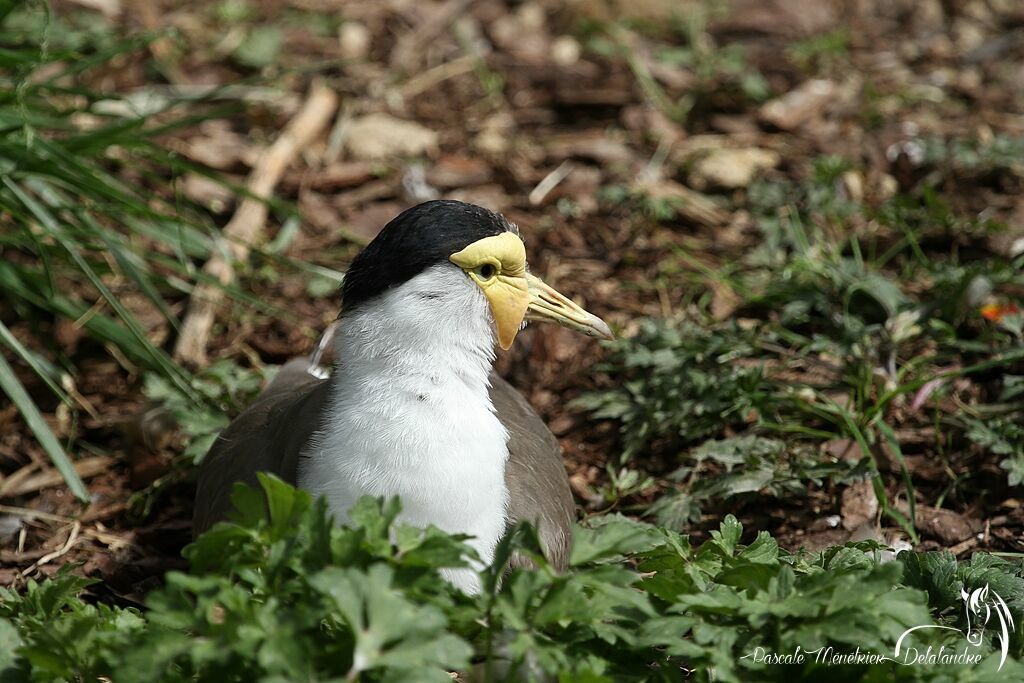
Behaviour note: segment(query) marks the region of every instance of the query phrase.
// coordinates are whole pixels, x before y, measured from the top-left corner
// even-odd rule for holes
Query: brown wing
[[[217,522],[225,519],[231,510],[230,495],[235,481],[255,486],[257,472],[269,472],[294,485],[296,481],[299,455],[314,431],[320,427],[328,386],[326,381],[314,377],[305,371],[309,364],[306,359],[294,359],[281,368],[274,380],[263,391],[258,398],[221,433],[200,465],[193,519],[193,535],[197,536]]]
[[[557,570],[562,571],[567,567],[571,543],[571,529],[575,515],[575,508],[558,441],[522,395],[506,381],[492,372],[490,396],[500,419],[510,435],[509,446],[510,457],[506,467],[506,482],[509,492],[509,522],[514,523],[521,520],[531,521],[537,528],[546,557]],[[513,557],[513,564],[524,566],[530,564],[523,557]]]

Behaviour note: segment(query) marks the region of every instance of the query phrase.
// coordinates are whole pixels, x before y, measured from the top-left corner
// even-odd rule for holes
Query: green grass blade
[[[888,443],[893,454],[899,463],[904,484],[908,498],[909,522],[916,530],[916,497],[911,475],[907,467],[899,442],[893,429],[886,423],[880,420],[877,424],[878,430]]]
[[[908,519],[893,506],[888,496],[877,464],[877,460],[864,432],[857,423],[855,417],[847,410],[831,399],[823,397],[825,405],[837,417],[858,445],[862,453],[869,458],[873,477],[872,482],[875,494],[883,514],[889,516],[899,524],[915,545],[920,543],[920,539],[912,522]]]
[[[70,405],[70,400],[67,394],[53,379],[53,372],[44,367],[37,356],[28,349],[10,332],[9,328],[0,321],[0,340],[22,359],[47,385],[54,394],[63,402]]]
[[[72,261],[117,314],[124,324],[132,338],[132,343],[138,355],[145,358],[181,391],[197,402],[201,402],[191,385],[190,378],[184,370],[170,359],[164,351],[156,347],[150,342],[134,317],[120,302],[106,286],[95,271],[84,258],[73,241],[68,239],[58,220],[45,207],[30,196],[8,177],[3,177],[2,182],[26,207],[56,241],[66,250]]]
[[[0,386],[20,412],[31,430],[74,495],[83,502],[89,502],[89,494],[83,482],[75,470],[73,464],[23,386],[4,357],[0,354]]]

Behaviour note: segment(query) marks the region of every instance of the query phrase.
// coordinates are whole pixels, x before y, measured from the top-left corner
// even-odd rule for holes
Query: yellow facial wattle
[[[521,326],[530,303],[530,298],[526,275],[526,260],[525,247],[519,237],[509,231],[501,234],[485,238],[473,243],[450,257],[451,261],[462,268],[481,288],[490,305],[496,328],[499,345],[506,350],[511,346]]]
[[[586,311],[527,271],[525,246],[520,238],[511,231],[478,240],[450,257],[450,261],[465,271],[482,290],[489,303],[495,323],[498,342],[502,349],[509,350],[525,319],[553,322],[588,335],[610,339],[613,335],[608,327],[601,319]]]

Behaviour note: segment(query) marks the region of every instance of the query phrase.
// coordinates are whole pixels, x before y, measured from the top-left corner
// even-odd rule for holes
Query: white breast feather
[[[341,521],[360,496],[401,496],[403,509],[400,521],[423,527],[432,524],[450,533],[467,533],[485,565],[491,563],[495,546],[505,528],[508,493],[504,482],[508,435],[495,413],[488,394],[488,377],[494,357],[494,333],[487,302],[479,288],[456,266],[444,263],[427,270],[342,318],[336,341],[336,362],[324,428],[315,434],[300,463],[298,485],[326,497],[330,509]],[[447,578],[468,593],[480,590],[475,572],[464,570],[445,570]]]

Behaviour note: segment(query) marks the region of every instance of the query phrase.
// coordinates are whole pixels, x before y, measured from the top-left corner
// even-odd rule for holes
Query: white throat
[[[402,498],[400,521],[422,527],[434,525],[447,532],[469,534],[484,564],[489,564],[506,524],[507,492],[504,480],[508,435],[495,414],[489,395],[489,375],[494,357],[494,330],[486,300],[479,288],[455,265],[443,264],[431,268],[344,316],[336,336],[336,363],[324,425],[307,447],[298,472],[299,486],[325,497],[338,520],[346,521],[349,508],[363,495]],[[480,590],[475,571],[451,570],[445,576],[469,593]]]

